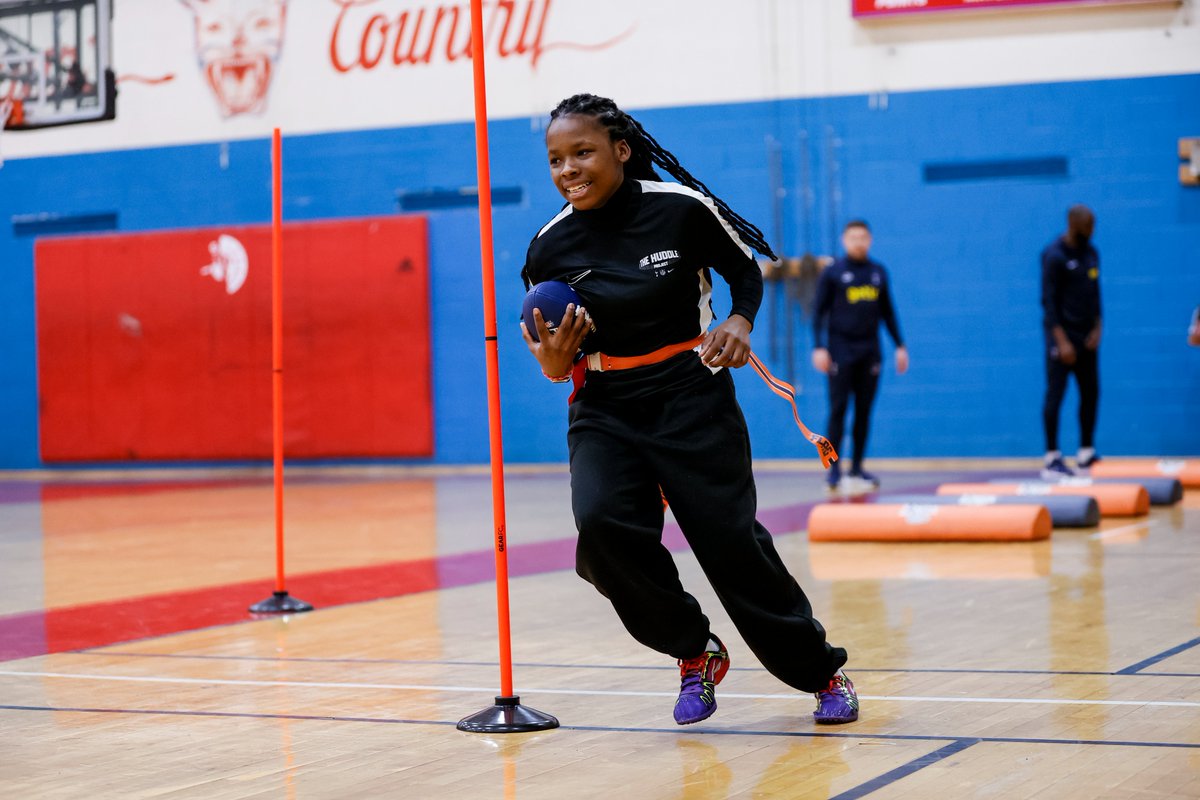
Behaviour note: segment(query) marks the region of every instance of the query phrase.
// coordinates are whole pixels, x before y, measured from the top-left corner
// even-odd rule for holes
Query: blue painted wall
[[[1104,453],[1200,454],[1200,351],[1183,343],[1188,316],[1200,299],[1200,191],[1177,182],[1176,138],[1200,133],[1200,75],[922,92],[636,111],[649,130],[717,193],[775,237],[770,149],[781,148],[780,252],[831,251],[841,224],[852,215],[870,219],[877,239],[874,254],[889,267],[914,366],[904,378],[885,370],[870,450],[877,456],[994,456],[1040,454],[1043,369],[1038,298],[1038,252],[1063,229],[1065,208],[1080,201],[1096,209],[1106,324],[1101,360],[1102,396],[1098,443]],[[14,234],[14,224],[35,215],[116,212],[120,232],[269,221],[269,147],[266,141],[203,145],[8,161],[0,177],[0,468],[38,466],[32,236]],[[285,140],[285,219],[300,220],[396,213],[398,192],[474,185],[473,128],[460,124],[296,137]],[[515,322],[523,292],[518,275],[529,238],[561,204],[547,177],[538,120],[495,121],[491,127],[493,183],[524,188],[524,201],[495,208],[497,286],[506,455],[512,461],[565,461],[565,388],[546,383],[521,342]],[[477,220],[473,208],[430,212],[437,463],[484,462],[488,456]],[[756,349],[802,388],[801,411],[812,428],[824,429],[824,379],[808,367],[808,320],[792,312],[794,361],[787,364],[783,299],[770,287],[755,335]],[[792,425],[789,410],[749,373],[738,374],[739,391],[758,457],[809,457],[813,452]],[[926,183],[925,165],[1049,158],[1065,158],[1066,174]],[[1077,445],[1073,389],[1063,410],[1063,449]]]

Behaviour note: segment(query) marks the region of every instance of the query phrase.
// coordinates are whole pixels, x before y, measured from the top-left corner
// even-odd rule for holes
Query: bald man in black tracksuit
[[[842,234],[846,255],[825,268],[819,279],[814,306],[814,367],[829,376],[830,411],[826,434],[833,446],[840,449],[845,417],[851,395],[854,399],[853,454],[850,476],[877,487],[878,479],[862,467],[869,431],[871,410],[877,389],[882,360],[878,331],[881,322],[885,325],[896,346],[896,371],[902,375],[907,369],[908,357],[891,299],[890,281],[883,266],[868,257],[871,240],[870,228],[861,219],[848,223]],[[841,478],[839,466],[836,462],[826,475],[827,488],[837,490]]]
[[[1069,376],[1074,373],[1079,391],[1080,445],[1075,466],[1088,470],[1099,458],[1093,445],[1099,397],[1098,354],[1102,325],[1099,279],[1099,254],[1091,242],[1095,221],[1093,212],[1085,206],[1077,205],[1068,210],[1068,231],[1042,250],[1041,300],[1046,348],[1047,389],[1042,410],[1046,445],[1042,478],[1051,481],[1073,476],[1075,472],[1063,460],[1058,441],[1059,415]]]

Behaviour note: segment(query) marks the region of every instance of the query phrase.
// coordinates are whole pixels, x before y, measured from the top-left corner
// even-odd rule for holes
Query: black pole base
[[[290,596],[287,591],[275,591],[272,596],[251,606],[248,611],[253,614],[281,614],[300,613],[313,610],[313,606],[306,602]]]
[[[484,733],[518,733],[553,729],[559,727],[559,721],[554,717],[521,705],[518,696],[507,697],[496,696],[495,705],[461,720],[457,725],[458,730],[467,732]]]

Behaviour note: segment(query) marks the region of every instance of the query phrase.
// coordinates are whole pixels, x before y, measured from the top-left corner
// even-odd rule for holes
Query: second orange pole
[[[284,433],[283,386],[282,267],[282,150],[280,129],[274,128],[272,139],[272,262],[271,269],[272,291],[272,409],[273,477],[276,564],[275,587],[272,597],[250,606],[250,612],[258,614],[285,614],[312,610],[313,605],[289,596],[285,586],[285,563],[283,507],[283,437]]]

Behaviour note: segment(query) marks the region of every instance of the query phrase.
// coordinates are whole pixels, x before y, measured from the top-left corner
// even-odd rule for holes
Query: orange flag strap
[[[793,386],[774,377],[759,358],[751,352],[748,359],[754,369],[773,392],[790,403],[796,424],[807,439],[817,448],[823,467],[827,468],[839,459],[836,450],[826,437],[813,432],[805,425],[800,417],[795,401],[795,390]],[[575,363],[572,373],[573,387],[568,403],[573,402],[584,382],[589,363],[586,358]],[[697,340],[674,345],[655,352],[660,353],[670,350],[678,352],[691,348],[703,338],[699,336]],[[620,369],[656,361],[645,361],[637,364],[614,363],[607,365],[604,369]],[[655,355],[636,357],[639,361]],[[671,351],[664,358],[676,353]]]
[[[839,459],[833,446],[826,437],[811,431],[802,421],[795,402],[795,390],[793,386],[775,377],[755,354],[750,353],[749,362],[754,369],[771,390],[777,395],[790,403],[796,423],[803,434],[817,448],[823,467],[827,468]]]

